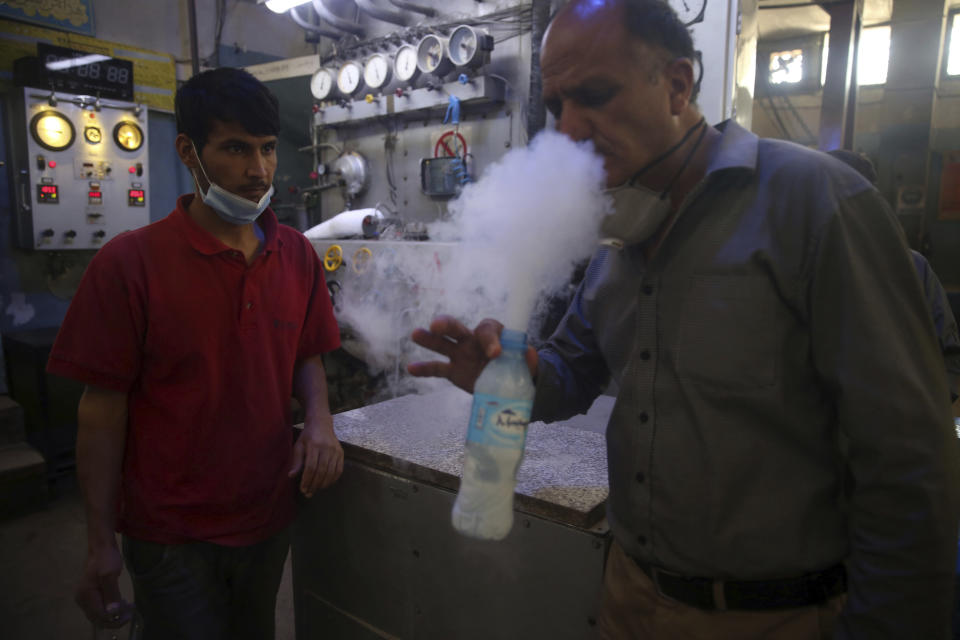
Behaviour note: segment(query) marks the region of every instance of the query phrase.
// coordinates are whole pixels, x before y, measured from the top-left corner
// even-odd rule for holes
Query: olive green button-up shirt
[[[846,561],[851,589],[838,634],[858,638],[947,638],[958,527],[958,454],[943,363],[919,281],[897,221],[882,197],[852,169],[823,154],[781,141],[762,140],[732,122],[725,125],[705,177],[684,201],[674,226],[648,263],[640,247],[597,249],[568,313],[541,352],[533,419],[561,419],[586,410],[612,377],[620,391],[607,428],[610,494],[607,519],[618,542],[638,561],[690,576],[745,580],[794,577]]]

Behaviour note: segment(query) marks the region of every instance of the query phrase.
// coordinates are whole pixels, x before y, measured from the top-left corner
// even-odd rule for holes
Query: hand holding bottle
[[[467,392],[473,393],[476,380],[488,362],[501,354],[502,350],[499,337],[504,325],[496,320],[488,318],[481,321],[473,331],[451,316],[439,315],[433,319],[428,329],[417,328],[410,337],[417,344],[447,357],[450,362],[432,361],[410,363],[407,368],[411,375],[423,377],[443,377]],[[537,355],[533,347],[527,347],[525,357],[532,378],[536,379]]]

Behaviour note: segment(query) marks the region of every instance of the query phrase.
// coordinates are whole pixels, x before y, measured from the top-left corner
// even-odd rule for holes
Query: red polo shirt
[[[192,221],[185,211],[194,195],[180,196],[175,210],[163,220],[115,238],[98,251],[88,267],[59,332],[48,363],[48,372],[128,394],[129,420],[121,490],[118,529],[138,539],[164,543],[204,540],[228,545],[248,545],[262,540],[285,527],[293,519],[296,479],[286,478],[293,458],[289,411],[294,367],[299,360],[339,347],[339,335],[319,258],[303,234],[280,224],[269,208],[257,220],[264,234],[263,250],[248,267],[242,254],[227,247]]]

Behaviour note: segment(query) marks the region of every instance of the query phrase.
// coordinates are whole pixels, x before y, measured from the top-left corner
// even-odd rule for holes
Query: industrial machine
[[[420,295],[430,287],[416,286],[416,278],[430,276],[394,266],[397,256],[423,253],[423,259],[404,258],[403,264],[441,265],[448,249],[433,242],[431,226],[448,218],[448,203],[512,148],[525,146],[531,136],[551,122],[543,107],[539,86],[539,58],[531,54],[541,41],[554,3],[538,0],[510,4],[457,0],[416,3],[390,1],[398,9],[387,9],[370,1],[357,1],[356,12],[331,11],[344,3],[322,0],[304,3],[293,0],[270,0],[266,6],[285,12],[308,32],[337,41],[314,61],[303,78],[303,89],[315,99],[310,125],[313,144],[301,150],[313,154],[313,184],[302,191],[319,200],[322,219],[329,220],[342,212],[372,209],[384,214],[370,224],[311,239],[324,264],[349,350],[366,360],[369,343],[382,343],[383,327],[356,326],[373,315],[392,318],[389,335],[406,330],[414,308],[420,312],[431,306]],[[699,89],[698,104],[710,125],[734,117],[749,127],[755,71],[756,2],[732,0],[670,0],[682,20],[689,26],[697,49],[695,64]],[[377,357],[367,363],[377,368],[397,369],[395,359]],[[401,291],[411,292],[412,298],[394,295]],[[304,11],[316,13],[311,21]]]
[[[42,44],[38,44],[38,56],[17,60],[14,80],[23,87],[11,108],[12,168],[17,245],[26,249],[49,250],[96,249],[118,234],[150,223],[147,110],[132,102],[133,70],[130,62]]]

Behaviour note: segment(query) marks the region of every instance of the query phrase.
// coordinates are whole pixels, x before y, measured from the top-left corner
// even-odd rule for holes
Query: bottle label
[[[523,449],[533,401],[528,401],[504,398],[495,395],[474,393],[473,402],[467,437],[467,441],[479,444],[517,449]]]

